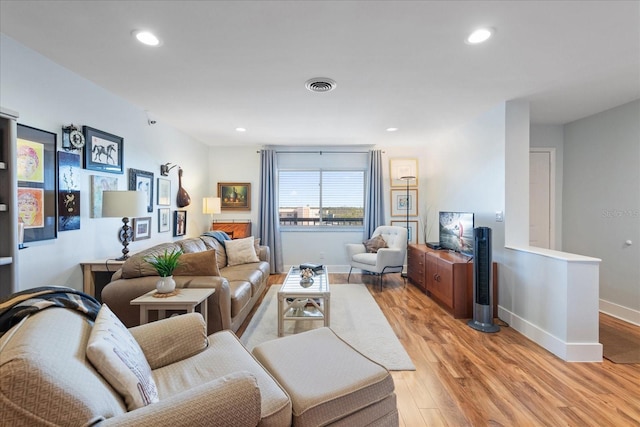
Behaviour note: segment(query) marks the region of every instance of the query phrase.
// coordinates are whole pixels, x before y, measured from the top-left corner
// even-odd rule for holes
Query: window
[[[336,170],[317,169],[313,170],[279,170],[279,206],[280,226],[325,226],[329,227],[352,226],[362,226],[364,213],[364,170]]]

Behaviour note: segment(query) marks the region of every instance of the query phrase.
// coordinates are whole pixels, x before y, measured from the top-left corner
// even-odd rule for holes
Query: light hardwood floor
[[[398,274],[387,274],[384,289],[380,290],[377,277],[366,275],[351,275],[351,283],[364,282],[376,300],[416,366],[416,371],[400,371],[392,373],[396,389],[401,426],[447,426],[451,427],[472,426],[640,426],[640,364],[615,364],[605,359],[602,363],[566,363],[502,323],[500,332],[493,334],[478,332],[466,325],[466,321],[454,319],[417,288],[407,282],[406,287]],[[346,274],[331,274],[331,283],[346,283]],[[285,275],[272,275],[269,284],[282,283]],[[640,328],[621,323],[631,333],[640,335]],[[617,319],[602,315],[600,321],[616,325]],[[240,336],[248,320],[238,332]]]

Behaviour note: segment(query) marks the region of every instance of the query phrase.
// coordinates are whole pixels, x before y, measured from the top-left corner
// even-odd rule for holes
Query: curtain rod
[[[283,153],[300,154],[318,154],[322,155],[323,153],[332,154],[342,154],[346,153],[351,154],[358,153],[362,153],[366,154],[370,151],[339,151],[323,150],[321,151],[276,151],[277,154]],[[255,152],[260,154],[261,149]],[[386,151],[382,151],[383,154]]]

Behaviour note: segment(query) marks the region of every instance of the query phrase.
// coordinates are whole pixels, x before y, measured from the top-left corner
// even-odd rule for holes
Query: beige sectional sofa
[[[158,278],[157,273],[144,259],[152,255],[179,249],[186,254],[202,253],[194,267],[184,273],[185,275],[174,274],[177,288],[215,288],[215,292],[208,299],[208,332],[211,333],[225,329],[237,331],[265,290],[270,272],[270,250],[268,246],[255,245],[258,261],[233,265],[229,265],[226,246],[213,237],[205,235],[173,242],[156,245],[134,255],[126,261],[122,268],[115,272],[110,283],[102,291],[101,298],[127,327],[139,326],[139,307],[130,305],[130,301],[143,294],[154,289]],[[219,270],[219,275],[211,275],[210,266],[202,262],[215,263],[214,270]]]
[[[287,426],[291,424],[291,401],[286,392],[247,350],[231,331],[221,331],[207,337],[202,316],[197,313],[178,316],[129,329],[148,361],[159,397],[159,402],[128,411],[124,400],[89,361],[86,354],[87,345],[94,323],[79,312],[65,308],[52,307],[26,317],[0,338],[0,426],[133,426],[152,425],[156,427],[203,426]]]

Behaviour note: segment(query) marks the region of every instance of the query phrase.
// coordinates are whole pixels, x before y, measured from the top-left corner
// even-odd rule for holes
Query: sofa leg
[[[350,272],[349,270],[348,278],[347,282],[349,283],[349,281],[351,273],[353,267],[350,267]]]

